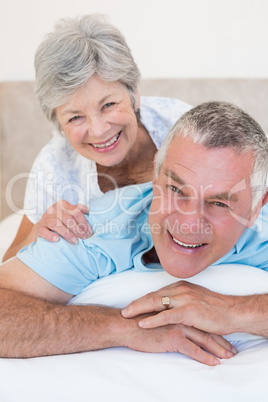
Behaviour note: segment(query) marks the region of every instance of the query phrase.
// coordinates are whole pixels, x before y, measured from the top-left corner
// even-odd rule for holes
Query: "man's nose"
[[[180,226],[183,227],[185,232],[191,232],[194,228],[195,232],[199,232],[206,224],[206,219],[204,214],[204,210],[202,202],[195,200],[187,200],[177,206],[176,211],[177,218],[179,218]]]

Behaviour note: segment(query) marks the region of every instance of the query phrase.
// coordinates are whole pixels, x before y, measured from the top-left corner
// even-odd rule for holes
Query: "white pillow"
[[[122,308],[128,305],[131,301],[144,295],[149,292],[160,289],[162,287],[180,280],[163,271],[157,272],[135,272],[133,269],[119,274],[115,274],[98,280],[89,286],[80,294],[71,300],[69,304],[99,304]],[[209,289],[223,294],[244,295],[260,293],[267,293],[268,289],[268,272],[253,267],[234,264],[225,264],[227,265],[212,266],[203,271],[191,278],[187,279],[187,281],[203,286]],[[243,340],[260,338],[252,335],[239,333],[226,336],[227,340]]]

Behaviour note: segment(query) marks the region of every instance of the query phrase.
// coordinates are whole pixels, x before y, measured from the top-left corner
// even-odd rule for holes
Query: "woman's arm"
[[[77,243],[78,238],[84,239],[90,237],[92,231],[90,226],[84,215],[88,213],[88,207],[81,204],[73,205],[64,200],[60,200],[49,208],[39,221],[35,225],[24,215],[21,223],[15,238],[11,245],[3,257],[3,262],[16,255],[19,250],[35,241],[40,237],[52,242],[57,242],[59,239],[59,235],[69,242],[73,244]]]
[[[26,216],[27,215],[24,215],[16,235],[12,243],[4,255],[3,260],[3,262],[16,255],[19,250],[25,246],[31,243],[30,239],[33,226],[34,226]]]

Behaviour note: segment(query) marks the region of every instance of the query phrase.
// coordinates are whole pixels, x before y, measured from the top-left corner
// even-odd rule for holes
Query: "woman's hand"
[[[84,215],[88,213],[89,211],[88,207],[81,204],[73,205],[65,200],[59,200],[58,202],[48,208],[48,209],[39,221],[33,227],[31,235],[34,242],[39,236],[51,242],[57,242],[61,236],[71,244],[76,244],[79,238],[86,239],[92,235],[92,230]]]
[[[40,237],[52,242],[57,242],[61,236],[72,244],[77,243],[78,238],[85,239],[91,236],[92,232],[91,228],[84,215],[88,213],[88,207],[81,204],[73,205],[64,200],[60,200],[49,208],[39,221],[34,226],[25,214],[23,218],[15,238],[11,245],[3,257],[3,262],[16,255],[19,250],[35,241]]]

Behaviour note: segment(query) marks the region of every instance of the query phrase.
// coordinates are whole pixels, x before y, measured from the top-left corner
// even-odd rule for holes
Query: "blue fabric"
[[[102,197],[92,203],[88,220],[94,231],[94,236],[84,241],[80,240],[77,245],[71,245],[62,239],[56,243],[51,243],[40,238],[35,242],[21,250],[18,254],[18,258],[43,278],[64,291],[73,295],[77,295],[88,285],[99,278],[130,269],[134,269],[138,271],[148,271],[154,269],[162,269],[159,264],[144,265],[142,257],[153,245],[148,223],[148,213],[152,198],[152,182],[142,184],[130,186],[108,192]],[[265,206],[253,227],[245,231],[235,246],[229,253],[214,264],[232,263],[243,264],[257,267],[268,271],[268,206]]]

